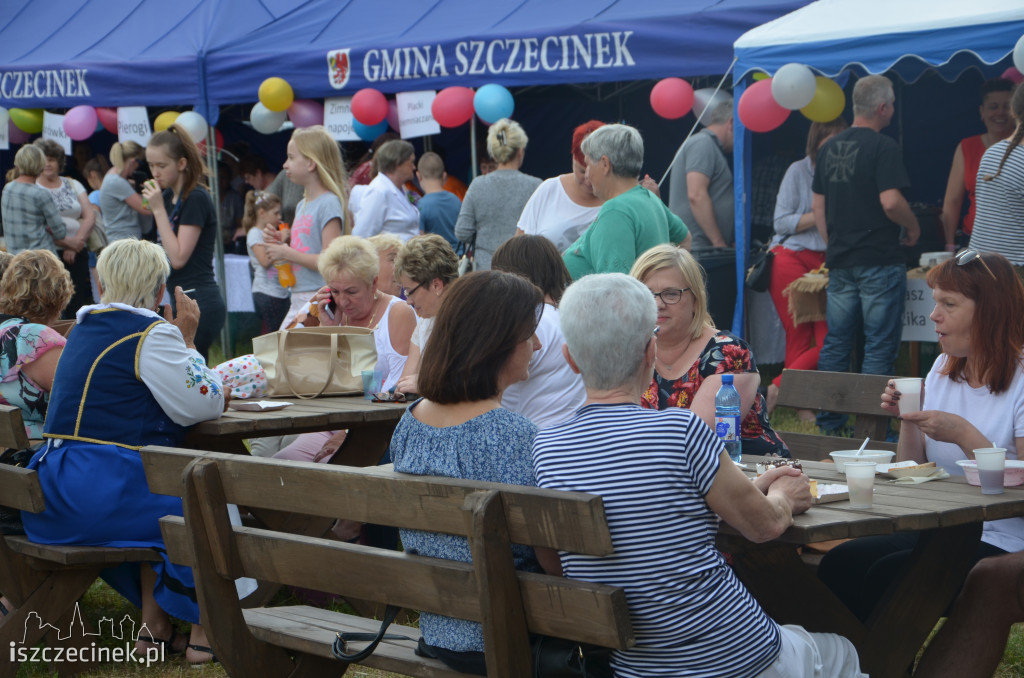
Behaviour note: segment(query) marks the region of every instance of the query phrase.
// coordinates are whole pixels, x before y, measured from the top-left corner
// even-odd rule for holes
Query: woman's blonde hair
[[[629,275],[644,283],[649,276],[656,271],[668,268],[675,268],[681,272],[685,286],[694,296],[694,315],[688,329],[691,338],[696,339],[706,327],[713,327],[713,322],[707,308],[707,297],[702,268],[688,251],[668,244],[662,244],[654,247],[641,254],[632,266]]]
[[[338,144],[321,124],[308,127],[296,129],[291,138],[300,154],[315,164],[319,180],[327,190],[338,197],[346,214],[348,210],[348,180]]]
[[[267,191],[257,190],[250,190],[246,195],[242,219],[242,226],[247,234],[256,224],[258,216],[258,210],[269,210],[282,204],[280,197]]]
[[[122,303],[139,308],[154,309],[159,301],[158,295],[170,272],[170,266],[165,252],[159,245],[145,240],[124,239],[116,241],[105,248],[100,255],[97,264],[97,272],[102,290],[101,302],[106,303]]]
[[[112,146],[109,154],[109,158],[112,166],[120,172],[124,167],[126,160],[133,159],[140,159],[144,157],[145,149],[140,145],[133,141],[127,141],[125,142],[115,142]]]
[[[392,250],[401,250],[403,243],[399,238],[389,233],[380,233],[366,239],[374,248],[378,254]]]
[[[32,177],[38,177],[42,172],[45,167],[45,156],[42,150],[37,146],[33,144],[25,144],[17,152],[14,159],[15,169],[22,175]]]
[[[500,164],[510,162],[518,151],[525,148],[528,142],[528,138],[524,130],[518,123],[507,118],[503,118],[489,127],[487,138],[487,148],[489,156]]]
[[[22,317],[33,323],[46,324],[58,317],[70,300],[74,291],[70,276],[57,256],[47,250],[25,250],[14,256],[0,279],[0,312],[9,315]]]
[[[368,240],[355,236],[346,235],[335,238],[321,254],[318,259],[318,270],[326,282],[332,280],[342,271],[348,271],[365,283],[372,286],[379,272],[379,260],[377,252]]]

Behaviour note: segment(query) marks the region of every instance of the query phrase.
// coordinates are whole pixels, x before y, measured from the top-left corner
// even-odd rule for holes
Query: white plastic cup
[[[982,494],[991,495],[1002,494],[1004,490],[1004,475],[1006,450],[1002,448],[982,448],[973,450],[977,463]]]
[[[876,468],[876,464],[872,462],[847,461],[844,468],[849,492],[850,507],[857,509],[866,509],[871,508],[873,500],[873,490]]]
[[[922,378],[900,378],[894,380],[895,389],[901,394],[898,403],[900,415],[917,412],[921,412],[921,402]]]

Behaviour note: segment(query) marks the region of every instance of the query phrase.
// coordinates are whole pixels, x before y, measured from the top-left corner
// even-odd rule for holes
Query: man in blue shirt
[[[417,176],[424,193],[418,204],[420,215],[420,229],[423,234],[435,233],[443,237],[452,245],[453,249],[458,250],[460,244],[454,233],[454,228],[461,206],[461,202],[458,197],[443,188],[447,177],[442,159],[437,153],[427,152],[421,156],[417,166]]]

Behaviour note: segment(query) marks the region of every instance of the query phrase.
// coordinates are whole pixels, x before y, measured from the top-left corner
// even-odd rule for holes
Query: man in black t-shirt
[[[910,185],[897,143],[879,132],[890,123],[894,113],[894,95],[891,82],[883,76],[866,76],[857,82],[853,92],[854,125],[827,141],[819,153],[813,183],[813,209],[817,227],[827,242],[826,263],[829,269],[827,312],[828,333],[819,356],[818,370],[848,371],[851,354],[861,329],[865,339],[862,373],[891,375],[901,339],[906,281],[904,258],[900,245],[914,245],[921,229],[901,191]]]

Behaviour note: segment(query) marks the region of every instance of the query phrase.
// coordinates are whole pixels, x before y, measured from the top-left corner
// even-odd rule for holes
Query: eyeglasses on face
[[[655,298],[660,298],[665,304],[670,305],[678,303],[684,293],[690,291],[690,288],[667,288],[659,292],[651,292]]]
[[[403,296],[407,299],[421,287],[425,283],[419,283],[413,288],[408,290],[403,286],[401,291]]]
[[[976,250],[967,248],[962,250],[955,255],[955,259],[958,266],[964,266],[976,260],[982,264],[993,280],[997,280],[997,278],[982,257],[981,253]]]

